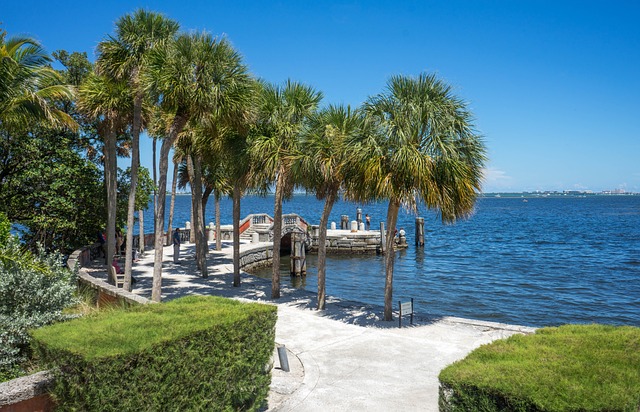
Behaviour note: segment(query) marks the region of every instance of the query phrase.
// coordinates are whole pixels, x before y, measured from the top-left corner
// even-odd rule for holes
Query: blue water
[[[472,218],[445,226],[433,212],[421,209],[419,215],[425,217],[426,244],[424,248],[413,247],[415,215],[400,211],[398,227],[404,227],[411,247],[397,253],[394,275],[394,301],[414,298],[417,311],[434,315],[446,315],[533,326],[591,322],[640,326],[640,196],[595,196],[585,197],[528,198],[527,203],[520,198],[480,198]],[[382,306],[384,299],[384,262],[382,256],[330,256],[327,263],[327,294]],[[330,220],[339,223],[341,214],[346,214],[354,221],[357,206],[372,216],[372,228],[379,228],[379,222],[386,218],[386,203],[362,205],[339,201],[334,207]],[[317,224],[324,204],[311,196],[297,195],[283,206],[284,213],[298,213],[311,223]],[[288,262],[283,260],[283,281],[317,292],[315,256],[308,256],[308,275],[303,280],[288,277]],[[242,200],[242,216],[252,213],[273,213],[273,197],[249,197]],[[175,221],[183,226],[189,215],[189,196],[178,196]],[[222,202],[222,224],[231,224],[231,201],[225,198]],[[207,207],[207,223],[213,220],[213,199]],[[151,232],[152,220],[150,214],[146,219],[147,232]]]

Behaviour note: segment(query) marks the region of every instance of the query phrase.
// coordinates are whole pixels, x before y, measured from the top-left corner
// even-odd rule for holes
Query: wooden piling
[[[416,221],[415,242],[416,246],[424,246],[425,242],[424,229],[424,218],[420,217],[416,217]]]

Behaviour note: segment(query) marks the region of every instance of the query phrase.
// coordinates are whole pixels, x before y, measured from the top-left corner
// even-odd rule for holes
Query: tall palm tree
[[[345,176],[351,160],[352,150],[349,144],[358,140],[364,131],[364,114],[349,107],[331,105],[310,118],[308,127],[303,135],[300,153],[296,157],[295,165],[299,170],[296,174],[304,177],[304,186],[315,192],[317,198],[325,200],[323,211],[320,219],[317,268],[318,274],[318,296],[317,309],[322,311],[325,307],[326,297],[326,249],[327,225],[331,211],[335,202],[339,200],[339,190],[344,187]]]
[[[52,60],[36,40],[26,37],[12,37],[7,39],[4,31],[0,30],[0,129],[9,130],[29,127],[34,123],[59,127],[68,127],[75,131],[78,126],[71,116],[56,107],[54,102],[61,100],[72,100],[74,93],[73,87],[62,84],[62,76],[48,65]]]
[[[98,132],[104,142],[104,163],[105,183],[107,191],[107,222],[106,235],[107,253],[104,261],[109,269],[115,252],[116,218],[117,190],[117,158],[116,149],[117,135],[122,132],[128,121],[126,115],[132,107],[132,102],[128,85],[122,81],[115,81],[108,77],[90,74],[80,87],[78,95],[78,109],[90,117],[98,120]]]
[[[152,297],[153,301],[161,301],[161,281],[163,250],[162,239],[163,235],[169,151],[189,120],[197,123],[208,117],[218,115],[221,108],[234,103],[224,100],[238,84],[247,81],[249,74],[239,54],[225,38],[217,39],[206,33],[179,34],[167,47],[158,48],[152,52],[146,77],[147,88],[160,103],[164,111],[171,114],[171,119],[167,134],[162,143],[160,151],[158,190],[155,223],[156,229],[154,271]]]
[[[369,99],[366,105],[367,113],[378,129],[379,135],[367,135],[355,151],[360,165],[360,177],[348,179],[353,192],[368,193],[368,199],[388,199],[385,268],[386,273],[384,319],[392,321],[392,293],[394,256],[393,239],[400,206],[414,211],[419,201],[439,211],[443,221],[451,222],[467,216],[472,212],[477,195],[481,188],[482,168],[486,160],[485,149],[482,139],[474,130],[471,115],[464,102],[452,93],[451,87],[433,75],[422,74],[416,77],[402,76],[391,77],[384,92]]]
[[[128,82],[133,95],[133,110],[131,158],[131,186],[128,207],[126,245],[133,245],[133,231],[135,208],[135,195],[137,187],[139,159],[139,136],[143,126],[143,104],[146,92],[142,83],[142,73],[146,68],[149,51],[164,44],[175,35],[179,28],[179,24],[175,21],[167,18],[160,14],[139,9],[133,13],[123,16],[116,21],[116,34],[98,44],[98,55],[96,70],[100,73],[106,73],[118,79],[124,79]],[[128,246],[126,251],[125,266],[125,287],[130,290],[133,253],[132,248]]]
[[[252,169],[253,164],[249,153],[249,143],[248,139],[249,129],[238,128],[233,133],[229,133],[224,136],[224,149],[223,154],[226,153],[225,172],[232,182],[232,188],[231,192],[232,196],[233,244],[233,264],[234,274],[233,287],[239,287],[241,283],[240,272],[240,225],[241,199],[246,189],[251,185]],[[253,107],[249,100],[247,107],[250,113]]]
[[[206,261],[206,257],[208,250],[207,240],[205,234],[204,211],[206,204],[206,198],[203,194],[203,185],[206,181],[203,177],[202,155],[198,147],[198,135],[202,132],[201,128],[195,127],[186,127],[176,143],[176,154],[179,150],[185,160],[186,170],[181,172],[181,177],[187,181],[191,188],[192,212],[192,233],[195,240],[196,258],[198,268],[201,272],[202,277],[206,278],[208,275],[208,270]]]
[[[280,297],[280,245],[282,225],[282,203],[284,198],[291,195],[295,183],[291,172],[292,158],[305,121],[315,112],[322,97],[322,93],[309,86],[288,80],[282,87],[264,83],[259,106],[258,125],[260,136],[254,139],[251,149],[251,155],[256,161],[256,168],[266,182],[275,182],[272,290],[271,296],[274,300]]]
[[[170,211],[169,209],[168,226],[167,233],[171,234],[173,230],[173,223],[175,207],[175,203],[177,191],[178,183],[178,176],[179,170],[178,166],[182,161],[182,156],[174,152],[173,160],[173,169],[171,190]],[[157,192],[158,191],[154,190],[154,205],[157,204],[156,198],[157,196]],[[154,183],[154,187],[156,186]]]

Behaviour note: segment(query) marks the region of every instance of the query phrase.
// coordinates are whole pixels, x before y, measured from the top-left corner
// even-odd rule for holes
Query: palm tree
[[[217,39],[208,34],[193,33],[179,35],[165,47],[156,49],[150,54],[149,69],[146,73],[146,82],[148,89],[160,103],[165,113],[170,113],[172,118],[167,134],[162,143],[160,151],[158,191],[155,221],[156,227],[154,273],[152,292],[152,300],[161,301],[161,281],[163,250],[162,239],[163,235],[169,151],[179,135],[189,121],[197,123],[208,117],[216,117],[222,107],[232,104],[224,99],[241,83],[246,82],[249,77],[246,67],[242,64],[241,57],[226,39]]]
[[[131,178],[131,186],[128,207],[126,245],[133,245],[133,231],[135,208],[135,196],[137,187],[139,158],[139,137],[143,124],[143,105],[146,94],[142,83],[142,73],[146,67],[149,51],[166,43],[179,29],[178,23],[157,13],[139,9],[132,14],[127,14],[116,21],[116,37],[110,37],[98,45],[98,56],[96,70],[100,73],[106,73],[117,79],[126,79],[133,94],[133,104]],[[125,288],[130,289],[133,254],[132,248],[128,246],[126,251],[125,266]]]
[[[256,162],[256,169],[266,182],[275,182],[273,253],[272,298],[276,299],[280,297],[280,245],[282,225],[282,203],[284,198],[290,196],[293,190],[294,180],[291,172],[292,156],[298,143],[300,134],[306,119],[313,114],[322,98],[322,93],[309,86],[288,80],[282,87],[264,83],[260,104],[258,118],[258,125],[260,136],[254,139],[251,149],[251,156]]]
[[[360,170],[359,178],[349,178],[350,189],[358,196],[371,199],[388,199],[385,268],[386,273],[384,319],[392,321],[392,294],[394,251],[393,237],[400,207],[415,210],[419,201],[439,211],[444,222],[455,222],[456,219],[466,217],[472,212],[477,195],[481,188],[482,168],[486,160],[484,143],[473,128],[471,115],[464,102],[452,93],[451,87],[433,75],[422,74],[417,77],[395,76],[391,77],[384,92],[369,99],[366,105],[367,112],[380,134],[366,136],[355,151]]]
[[[178,151],[182,155],[186,169],[182,171],[181,176],[185,182],[180,186],[185,187],[187,182],[191,188],[192,210],[192,233],[195,240],[196,256],[197,266],[204,278],[208,277],[208,270],[206,261],[206,257],[208,250],[207,240],[205,234],[204,212],[207,197],[203,196],[203,183],[207,183],[203,178],[202,155],[199,150],[198,145],[198,135],[203,132],[200,128],[187,126],[176,143],[176,154]]]
[[[224,136],[224,149],[221,153],[226,154],[225,159],[224,168],[225,172],[232,184],[232,188],[231,192],[232,196],[233,244],[233,262],[234,274],[233,287],[239,287],[241,283],[240,272],[240,225],[241,199],[246,189],[251,185],[252,167],[256,163],[252,163],[249,151],[249,138],[248,140],[249,129],[237,128],[237,130]],[[256,108],[251,104],[252,100],[247,100],[247,105],[248,113],[256,114],[251,110]],[[218,215],[215,220],[219,220]],[[246,123],[249,124],[250,120]]]
[[[104,163],[105,183],[107,191],[107,221],[106,236],[107,250],[105,262],[109,270],[113,259],[115,249],[117,188],[117,158],[116,149],[117,135],[123,131],[128,119],[126,115],[132,107],[132,102],[128,85],[122,81],[115,81],[108,77],[91,74],[80,87],[78,95],[78,109],[93,119],[98,119],[98,132],[104,142]]]
[[[318,199],[324,199],[325,203],[320,221],[318,251],[318,295],[317,310],[325,309],[326,296],[325,280],[327,223],[334,203],[339,200],[339,191],[343,186],[352,151],[348,144],[359,139],[364,130],[364,115],[358,111],[352,111],[350,107],[330,105],[311,118],[307,130],[303,135],[301,149],[294,164],[300,169],[296,174],[304,177],[306,187],[315,192]]]
[[[173,161],[173,169],[171,190],[170,211],[169,209],[168,226],[167,233],[171,234],[173,231],[173,221],[175,208],[175,204],[178,182],[178,176],[179,170],[178,166],[182,161],[182,156],[175,152],[172,161]],[[156,198],[157,196],[157,192],[158,191],[154,190],[154,205],[157,204]],[[154,184],[154,188],[157,186]],[[155,163],[154,166],[155,169]]]
[[[66,127],[76,130],[78,126],[71,116],[56,107],[53,102],[61,100],[72,100],[74,93],[73,87],[62,84],[62,76],[48,65],[51,60],[39,43],[35,40],[27,37],[12,37],[7,40],[5,31],[0,30],[0,130],[11,130],[29,127],[34,123],[39,123],[56,127]]]

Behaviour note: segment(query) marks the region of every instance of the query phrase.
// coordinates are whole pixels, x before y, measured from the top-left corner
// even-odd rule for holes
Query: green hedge
[[[201,296],[181,298],[164,304],[147,305],[103,312],[84,318],[45,327],[33,332],[34,351],[51,366],[56,368],[57,377],[53,395],[60,410],[142,411],[199,410],[255,410],[263,406],[269,391],[270,374],[264,370],[273,352],[277,311],[276,307],[254,303],[250,304],[222,298]]]
[[[638,412],[640,405],[640,328],[597,325],[568,325],[554,328],[544,328],[531,335],[517,335],[478,348],[464,359],[449,366],[440,373],[440,411],[447,411],[621,411]]]

